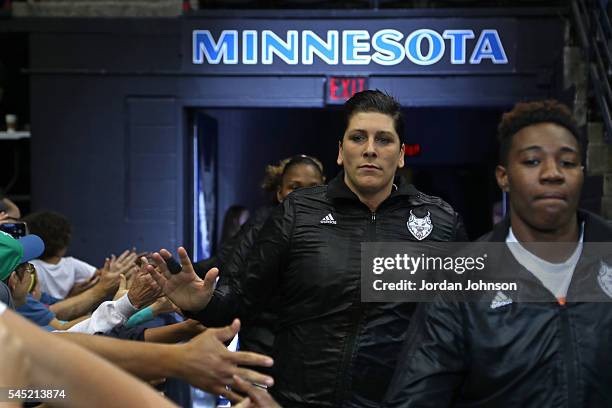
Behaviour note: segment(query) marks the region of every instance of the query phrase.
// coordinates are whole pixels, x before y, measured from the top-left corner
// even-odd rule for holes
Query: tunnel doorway
[[[339,136],[343,134],[344,126],[342,111],[337,107],[320,108],[195,108],[189,116],[193,133],[192,149],[201,149],[191,156],[193,161],[190,168],[197,173],[190,179],[194,199],[190,204],[192,238],[200,258],[214,254],[219,240],[225,211],[232,205],[243,205],[252,212],[273,200],[260,189],[266,165],[277,163],[280,159],[299,154],[315,156],[323,163],[327,180],[333,178],[341,168],[336,163]],[[497,157],[496,127],[504,108],[406,108],[404,112],[406,124],[406,143],[410,146],[405,167],[400,173],[424,193],[439,196],[452,205],[463,217],[469,237],[474,239],[491,229],[495,208],[499,211],[502,196],[495,182],[494,173]],[[201,240],[205,236],[206,246]],[[200,233],[193,234],[200,227]]]

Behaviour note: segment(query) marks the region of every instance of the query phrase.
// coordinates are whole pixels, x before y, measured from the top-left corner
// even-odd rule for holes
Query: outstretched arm
[[[222,395],[234,401],[242,399],[238,395],[226,389],[226,385],[232,385],[232,376],[236,374],[251,382],[269,385],[273,384],[272,378],[239,366],[258,366],[269,367],[274,363],[270,357],[248,352],[229,352],[223,342],[232,339],[239,330],[241,324],[236,320],[229,326],[218,329],[208,329],[185,344],[171,345],[131,341],[74,333],[58,333],[57,335],[92,351],[142,379],[151,380],[168,377],[181,378],[195,386],[210,392]]]
[[[280,274],[287,260],[295,218],[294,202],[288,198],[269,218],[260,232],[244,265],[244,270],[237,273],[235,278],[230,279],[230,284],[220,290],[213,290],[215,280],[219,272],[215,267],[208,271],[204,280],[198,278],[184,248],[179,248],[178,252],[182,268],[181,272],[174,274],[170,273],[167,262],[171,255],[168,251],[163,250],[153,256],[157,268],[150,267],[150,272],[169,298],[184,311],[186,316],[198,320],[208,327],[218,327],[229,323],[234,317],[247,318],[261,308],[279,286]]]
[[[23,387],[65,390],[65,398],[52,401],[54,406],[71,407],[105,407],[111,401],[118,406],[133,407],[147,406],[168,407],[176,406],[147,385],[86,350],[57,336],[39,329],[11,311],[7,310],[0,317],[0,340],[3,345],[0,349],[0,361],[4,362],[0,375],[0,386],[15,388]],[[78,364],[66,364],[71,361],[78,361]]]

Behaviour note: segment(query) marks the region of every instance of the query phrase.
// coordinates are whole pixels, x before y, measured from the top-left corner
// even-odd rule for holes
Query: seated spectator
[[[9,278],[5,281],[9,287],[14,300],[14,304],[17,312],[37,325],[42,327],[49,331],[58,330],[66,330],[85,318],[85,317],[70,322],[66,321],[58,320],[53,312],[49,308],[39,301],[34,298],[29,292],[33,289],[31,286],[34,281],[35,269],[31,263],[22,263],[11,274]],[[48,298],[52,301],[56,301],[56,298]]]
[[[84,310],[82,306],[56,306],[65,303],[75,303],[79,298],[83,298],[81,303],[90,304],[89,300],[84,298],[87,292],[66,300],[59,300],[37,290],[36,270],[31,263],[25,262],[18,264],[13,271],[7,270],[2,276],[11,293],[16,308],[19,313],[36,324],[48,330],[71,330],[90,334],[109,331],[114,327],[123,323],[136,311],[152,302],[159,296],[160,292],[152,283],[152,279],[144,269],[136,273],[129,290],[125,288],[126,277],[120,278],[120,270],[110,271],[110,261],[107,261],[98,285],[106,288],[103,294],[116,287],[115,281],[121,279],[124,285],[117,292],[116,301],[110,302],[105,302],[94,311],[92,317],[84,316],[90,309],[70,321],[62,321],[57,318],[53,310],[61,310],[67,308]],[[35,246],[35,252],[29,251],[30,257],[39,255],[45,248],[39,237],[32,235],[27,236],[18,241],[4,233],[0,238],[0,245],[1,255],[4,259],[12,260],[10,267],[18,260],[24,259],[19,250],[19,245],[23,240],[23,245]],[[52,305],[44,304],[41,300]]]
[[[41,239],[35,235],[29,235],[18,240],[13,239],[10,235],[3,233],[0,236],[0,256],[7,264],[3,266],[4,273],[0,277],[5,285],[9,288],[16,310],[40,326],[44,326],[50,329],[66,329],[72,327],[70,323],[58,321],[53,313],[42,304],[28,294],[34,289],[36,272],[35,268],[29,261],[43,253],[44,245]]]
[[[29,235],[18,240],[13,239],[7,234],[0,231],[0,259],[2,259],[2,272],[0,279],[9,290],[15,308],[24,310],[27,309],[27,317],[40,326],[48,326],[54,319],[54,314],[37,301],[32,302],[28,305],[28,295],[33,289],[35,273],[35,268],[28,262],[37,257],[44,251],[44,245],[39,237],[35,235]],[[59,326],[60,322],[54,322]]]
[[[138,268],[133,261],[136,255],[126,251],[117,258],[107,259],[94,286],[76,295],[51,304],[49,307],[60,319],[69,320],[76,318],[88,313],[104,299],[112,297],[116,292],[122,276],[129,276],[129,281],[132,282],[137,274],[132,272]]]
[[[70,295],[78,294],[94,285],[102,270],[76,258],[65,256],[69,247],[71,236],[71,226],[67,218],[58,213],[46,211],[33,213],[23,219],[28,225],[30,233],[41,237],[45,245],[45,250],[38,260],[33,260],[32,263],[36,268],[42,291],[58,299],[63,299]],[[136,258],[136,254],[130,254],[132,261]]]
[[[16,239],[0,230],[0,281],[6,282],[15,274],[15,270],[20,266],[26,264],[40,255],[44,249],[44,244],[40,237],[33,235],[28,235],[19,239]],[[18,277],[19,283],[29,289],[31,282],[30,275],[26,276],[25,269],[21,269]]]

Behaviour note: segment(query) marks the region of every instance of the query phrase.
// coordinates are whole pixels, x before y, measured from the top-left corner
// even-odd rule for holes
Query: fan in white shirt
[[[56,298],[62,299],[66,298],[68,294],[76,283],[88,282],[96,273],[96,267],[73,257],[62,257],[57,264],[50,263],[39,259],[30,261],[36,268],[37,274],[41,284],[41,290]]]

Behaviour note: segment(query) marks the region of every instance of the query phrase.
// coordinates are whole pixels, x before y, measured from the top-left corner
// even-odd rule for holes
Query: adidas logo
[[[330,213],[324,217],[320,222],[322,224],[337,224],[337,223],[334,219],[331,213]]]
[[[495,309],[513,303],[512,299],[500,291],[498,291],[496,295],[491,304],[491,309]]]

